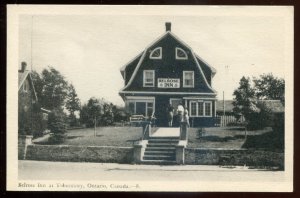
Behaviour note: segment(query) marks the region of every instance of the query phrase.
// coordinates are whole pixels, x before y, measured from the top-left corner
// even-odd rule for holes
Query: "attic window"
[[[150,54],[150,59],[161,59],[162,57],[162,47],[158,47],[153,50],[152,51]]]
[[[176,47],[175,51],[176,57],[176,59],[183,60],[189,59],[188,58],[187,54],[183,49]]]

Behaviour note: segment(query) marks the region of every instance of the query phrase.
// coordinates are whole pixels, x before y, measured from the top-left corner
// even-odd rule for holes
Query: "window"
[[[183,87],[194,87],[194,72],[192,71],[183,71]]]
[[[162,47],[158,47],[154,49],[153,49],[150,54],[150,59],[162,59]]]
[[[204,116],[211,116],[211,103],[206,102],[205,104],[204,102],[205,114]]]
[[[148,117],[152,116],[153,112],[153,103],[152,102],[148,102],[146,103],[147,109],[146,110],[146,114]]]
[[[154,70],[144,70],[143,81],[143,86],[146,87],[154,87]]]
[[[204,111],[203,106],[203,102],[198,102],[198,115],[201,116],[203,115],[203,109]]]
[[[133,102],[129,102],[128,105],[128,111],[130,114],[134,114],[135,112],[135,103]]]
[[[188,58],[187,54],[183,49],[176,47],[175,49],[176,59],[183,60],[187,60]]]
[[[136,114],[138,115],[142,115],[146,116],[146,111],[145,113],[146,107],[146,103],[144,102],[136,102]]]
[[[190,109],[190,113],[191,111],[190,115],[193,116],[197,116],[197,103],[195,102],[191,102]]]
[[[195,101],[190,101],[190,116],[193,117],[212,117],[212,102],[210,101],[204,101],[199,102]]]
[[[126,102],[126,111],[132,115],[143,115],[147,117],[153,116],[152,115],[155,110],[155,103],[154,99],[140,99],[132,100],[132,99]]]

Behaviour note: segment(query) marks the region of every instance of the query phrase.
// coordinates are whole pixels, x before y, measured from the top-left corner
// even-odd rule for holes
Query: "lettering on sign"
[[[176,79],[164,78],[158,78],[158,88],[180,88],[180,79]]]

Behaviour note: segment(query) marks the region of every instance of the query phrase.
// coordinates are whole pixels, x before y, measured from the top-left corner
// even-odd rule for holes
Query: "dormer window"
[[[150,55],[150,59],[162,59],[162,47],[159,47],[155,48],[155,49],[151,51]]]
[[[176,59],[183,60],[189,59],[188,58],[187,53],[182,49],[178,47],[175,48]]]

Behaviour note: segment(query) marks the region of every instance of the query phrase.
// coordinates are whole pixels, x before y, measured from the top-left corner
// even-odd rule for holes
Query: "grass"
[[[89,146],[111,146],[128,147],[132,147],[134,142],[138,140],[142,137],[142,127],[96,127],[96,138],[94,135],[94,129],[92,128],[75,129],[67,131],[67,136],[64,142],[60,144],[66,145]],[[48,144],[48,138],[41,138],[41,141],[37,141],[34,143],[41,144]]]
[[[273,134],[271,128],[267,128],[263,130],[249,131],[247,133],[247,139],[245,139],[245,132],[244,128],[238,127],[216,127],[212,128],[207,128],[203,129],[195,128],[189,128],[189,135],[188,148],[220,148],[229,149],[252,148],[261,148],[265,147],[269,145],[277,145],[273,142],[277,140],[273,138]],[[96,138],[94,135],[94,128],[89,128],[68,130],[66,140],[62,144],[67,145],[90,146],[109,146],[132,147],[135,141],[138,141],[142,136],[142,127],[99,127],[96,129],[97,133]],[[48,144],[47,138],[43,138],[43,140],[35,143],[44,144]]]
[[[112,146],[129,147],[133,146],[133,143],[141,138],[142,134],[142,128],[140,127],[97,127],[96,130],[97,134],[95,138],[94,135],[94,129],[92,128],[81,129],[73,130],[68,131],[67,139],[66,140],[63,144],[71,145],[75,145],[98,146]]]
[[[214,127],[212,128],[199,129],[197,128],[190,128],[189,131],[189,136],[188,147],[193,148],[220,148],[233,149],[248,148],[248,147],[244,145],[248,138],[252,138],[256,136],[260,136],[266,133],[272,133],[272,129],[270,128],[262,129],[264,130],[247,131],[247,139],[245,139],[245,129],[242,127]],[[258,148],[263,146],[265,145],[257,145],[259,146],[255,148]]]

